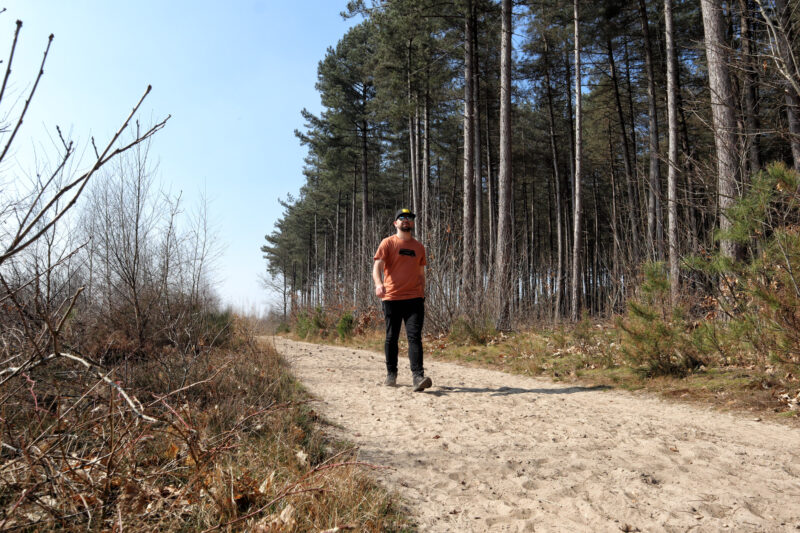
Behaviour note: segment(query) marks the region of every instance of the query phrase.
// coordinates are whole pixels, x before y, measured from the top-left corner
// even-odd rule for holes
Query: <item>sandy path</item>
[[[398,388],[379,386],[384,376],[382,353],[292,342],[276,337],[277,348],[290,361],[296,375],[320,401],[319,409],[327,419],[340,426],[335,435],[358,444],[362,460],[391,467],[374,475],[406,500],[422,531],[590,531],[595,532],[644,531],[800,531],[800,430],[743,417],[667,402],[646,395],[559,385],[543,380],[427,360],[426,369],[435,386],[422,394],[411,392],[407,360],[401,360]]]

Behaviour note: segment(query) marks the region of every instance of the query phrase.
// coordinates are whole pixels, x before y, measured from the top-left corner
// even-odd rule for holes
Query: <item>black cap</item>
[[[411,219],[415,219],[416,215],[407,208],[403,208],[399,210],[398,210],[395,215],[394,220],[397,220],[399,217],[404,216],[410,217]]]

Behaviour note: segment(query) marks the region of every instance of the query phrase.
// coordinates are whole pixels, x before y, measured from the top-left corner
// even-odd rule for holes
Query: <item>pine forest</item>
[[[730,314],[747,300],[732,280],[737,269],[758,269],[766,254],[789,265],[797,247],[773,254],[767,240],[772,234],[796,235],[796,195],[767,200],[777,211],[748,218],[743,198],[755,202],[754,189],[779,190],[800,166],[799,9],[787,0],[750,0],[553,2],[393,0],[349,2],[343,16],[360,19],[319,62],[317,88],[324,108],[318,116],[304,110],[305,127],[295,135],[307,149],[304,187],[283,200],[284,213],[262,248],[273,286],[282,294],[282,314],[317,308],[367,312],[375,303],[369,274],[376,245],[393,232],[392,217],[397,208],[408,207],[417,213],[416,236],[428,249],[426,302],[432,331],[447,331],[454,320],[492,324],[500,331],[539,322],[575,321],[585,316],[607,317],[622,313],[648,280],[666,284],[662,298],[693,316]]]

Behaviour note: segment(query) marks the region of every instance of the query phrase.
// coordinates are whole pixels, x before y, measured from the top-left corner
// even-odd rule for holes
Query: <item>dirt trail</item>
[[[290,361],[296,375],[320,401],[319,412],[336,425],[335,436],[357,443],[361,460],[391,467],[374,475],[406,500],[422,531],[460,532],[473,531],[611,532],[628,531],[800,531],[800,430],[745,417],[663,401],[644,394],[561,385],[539,379],[427,360],[425,369],[435,385],[424,393],[412,393],[407,360],[402,359],[397,389],[379,385],[384,376],[382,353],[294,342],[275,338],[276,348]]]

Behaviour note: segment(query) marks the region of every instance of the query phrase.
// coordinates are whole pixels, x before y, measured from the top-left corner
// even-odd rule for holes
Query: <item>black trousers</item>
[[[385,357],[387,373],[396,374],[398,362],[398,341],[402,324],[404,321],[409,347],[409,357],[412,374],[424,375],[421,334],[424,322],[424,297],[406,300],[388,301],[382,302],[386,325]]]

